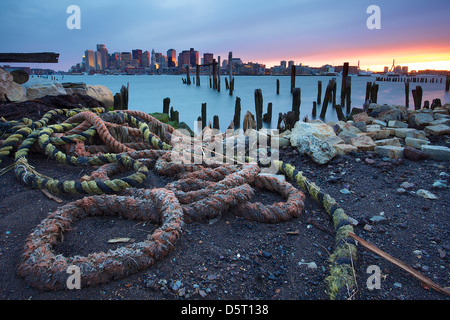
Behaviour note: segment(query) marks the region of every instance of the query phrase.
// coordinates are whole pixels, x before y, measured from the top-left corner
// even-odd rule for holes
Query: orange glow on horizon
[[[387,50],[385,45],[377,47],[363,48],[334,49],[332,53],[328,52],[319,52],[297,57],[284,57],[279,60],[271,59],[264,62],[268,68],[276,65],[280,65],[280,60],[293,60],[297,66],[300,63],[312,67],[320,67],[326,64],[336,66],[341,65],[345,62],[349,62],[353,66],[357,66],[359,61],[361,70],[368,70],[378,72],[383,71],[385,67],[391,68],[394,58],[395,60],[395,65],[407,66],[409,71],[416,70],[450,70],[450,46],[435,47],[431,46],[414,44],[410,46],[404,45],[400,47],[394,47]]]

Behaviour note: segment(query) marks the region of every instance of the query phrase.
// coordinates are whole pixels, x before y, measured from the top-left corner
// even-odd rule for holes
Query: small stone
[[[408,128],[408,124],[397,120],[392,120],[388,122],[388,127],[395,128]]]
[[[385,223],[388,222],[388,219],[382,216],[374,216],[370,218],[370,221],[374,222],[372,223],[377,223],[377,224],[381,223]]]
[[[435,189],[440,189],[440,190],[448,188],[447,187],[446,180],[436,180],[433,184],[432,188]]]
[[[406,137],[405,140],[405,145],[410,147],[414,147],[415,148],[420,149],[422,145],[428,145],[430,142],[428,140],[412,138],[410,137]]]
[[[385,145],[387,146],[379,146],[375,147],[375,152],[381,156],[386,157],[390,157],[388,158],[395,159],[402,158],[403,156],[403,152],[404,148],[395,146],[389,146]]]
[[[402,188],[407,190],[412,189],[415,185],[414,183],[404,182],[399,186]]]
[[[397,188],[396,191],[398,194],[405,194],[407,191],[403,188]]]
[[[317,264],[315,262],[311,262],[307,264],[307,267],[310,269],[317,269]]]
[[[342,189],[339,191],[343,194],[348,195],[352,193],[347,189],[345,188],[343,189]]]
[[[437,160],[441,160],[450,161],[450,148],[442,146],[441,146],[421,145],[421,150],[430,156],[430,158]]]
[[[417,256],[421,256],[422,255],[422,251],[420,250],[414,250],[413,253]]]
[[[404,148],[403,153],[404,157],[407,159],[415,161],[425,160],[425,159],[429,158],[429,155],[424,152],[413,147],[408,146]]]
[[[267,259],[270,259],[272,256],[272,254],[268,252],[264,251],[262,254],[263,257]]]
[[[435,136],[444,135],[450,134],[450,126],[448,126],[444,124],[440,124],[438,125],[433,125],[425,127],[424,131],[427,133]]]
[[[205,298],[208,294],[203,290],[199,290],[199,293],[201,297]]]
[[[423,189],[419,189],[416,193],[418,195],[426,199],[429,199],[434,200],[438,199],[438,197],[432,193],[427,190]]]
[[[373,227],[371,225],[367,224],[366,224],[363,229],[367,231],[372,231]]]
[[[402,288],[402,284],[397,282],[396,281],[393,285],[394,287],[398,289]]]

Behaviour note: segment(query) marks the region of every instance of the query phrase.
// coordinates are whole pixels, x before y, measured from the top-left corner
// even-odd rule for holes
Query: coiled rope
[[[213,219],[227,211],[250,220],[268,223],[286,221],[300,216],[304,206],[305,193],[322,205],[332,220],[336,231],[336,248],[330,258],[330,274],[327,278],[330,299],[348,298],[353,292],[356,284],[354,269],[356,258],[356,243],[347,234],[354,231],[348,216],[333,198],[324,192],[294,167],[281,161],[275,161],[278,171],[300,187],[302,192],[288,182],[272,176],[261,175],[258,163],[247,157],[245,163],[228,165],[224,163],[185,164],[171,160],[171,151],[179,136],[174,128],[141,111],[106,112],[101,109],[50,110],[41,120],[34,122],[28,119],[3,123],[0,133],[3,140],[0,149],[0,161],[16,149],[14,166],[16,177],[31,187],[38,189],[47,189],[54,193],[95,194],[61,207],[40,223],[27,239],[19,268],[19,274],[31,285],[41,289],[52,290],[64,289],[67,277],[66,268],[72,264],[80,266],[83,286],[94,285],[125,276],[149,266],[167,253],[181,234],[183,223]],[[63,257],[52,252],[52,247],[74,221],[93,215],[116,215],[153,222],[161,225],[147,241],[122,247],[114,251],[94,253],[86,257]],[[92,174],[79,181],[63,181],[40,174],[28,162],[28,155],[33,148],[38,148],[48,156],[59,163],[97,168]],[[140,189],[139,186],[146,178],[151,168],[158,174],[179,179],[160,189]],[[250,202],[255,188],[278,192],[286,201],[267,206]],[[56,114],[65,114],[68,119],[62,123],[49,125],[49,120]],[[113,132],[122,127],[129,142],[121,142],[113,136]],[[204,128],[203,142],[206,146],[215,140],[210,129]],[[114,173],[134,170],[133,174],[121,179],[110,179]],[[204,152],[205,145],[199,149],[190,150],[192,155]],[[104,145],[91,145],[96,140],[100,140]],[[108,195],[123,191],[123,195]]]

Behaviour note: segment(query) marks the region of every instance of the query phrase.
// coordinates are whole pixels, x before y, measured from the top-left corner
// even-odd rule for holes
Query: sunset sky
[[[73,65],[80,62],[86,49],[95,50],[98,43],[104,43],[110,52],[119,52],[137,49],[166,53],[169,48],[174,48],[178,53],[192,47],[199,51],[200,57],[207,51],[226,60],[229,51],[244,61],[265,63],[268,67],[279,64],[280,60],[294,60],[296,64],[319,66],[326,64],[341,65],[345,62],[355,65],[360,61],[361,69],[380,71],[386,66],[391,66],[394,58],[396,65],[409,66],[409,70],[429,69],[450,70],[450,0],[425,1],[421,0],[400,1],[394,0],[350,0],[346,1],[326,0],[280,0],[274,1],[238,0],[136,0],[132,1],[104,0],[81,1],[69,0],[19,0],[15,1],[3,1],[0,13],[0,52],[39,52],[48,51],[60,53],[59,64],[37,64],[32,66],[66,71]],[[75,4],[81,8],[81,30],[69,30],[65,24],[69,16],[66,12],[67,6]],[[378,5],[381,11],[381,29],[369,30],[365,24],[370,15],[366,11],[370,5]]]

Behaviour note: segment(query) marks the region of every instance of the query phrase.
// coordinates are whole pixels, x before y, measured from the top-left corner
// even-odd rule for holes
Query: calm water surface
[[[56,81],[65,82],[83,82],[90,85],[103,85],[109,88],[113,93],[119,92],[121,87],[129,83],[129,108],[146,112],[162,112],[164,98],[169,97],[171,101],[170,106],[179,111],[180,121],[184,121],[195,130],[194,123],[201,114],[201,103],[207,103],[207,122],[212,121],[214,115],[219,115],[221,131],[228,127],[233,118],[236,97],[241,98],[241,122],[247,110],[255,114],[254,95],[255,89],[262,89],[264,114],[270,101],[273,106],[273,114],[272,123],[264,125],[267,127],[276,128],[279,112],[285,113],[292,109],[292,96],[290,92],[290,76],[235,76],[235,91],[231,97],[225,87],[225,76],[221,76],[221,93],[209,88],[209,76],[201,76],[201,86],[183,84],[182,79],[186,75],[107,75],[85,76],[66,75],[63,80],[59,75]],[[301,87],[301,95],[300,118],[307,116],[313,120],[312,113],[313,102],[317,97],[317,88],[318,80],[322,81],[322,102],[324,97],[326,87],[332,76],[296,76],[296,87]],[[378,104],[405,104],[404,82],[377,82],[379,85]],[[423,101],[430,100],[430,105],[433,99],[440,98],[443,104],[450,102],[450,94],[445,91],[445,78],[442,83],[420,83],[423,89]],[[353,76],[351,96],[352,107],[362,107],[365,97],[366,82],[375,82],[375,76],[367,77]],[[325,120],[337,120],[336,111],[329,105]],[[337,90],[336,98],[338,105],[340,102],[341,76],[336,76]],[[276,94],[276,79],[280,79],[280,95]],[[410,91],[415,88],[418,83],[410,83]],[[410,108],[413,108],[412,94],[410,93]],[[320,114],[321,106],[317,105],[317,115]]]

